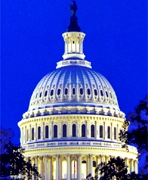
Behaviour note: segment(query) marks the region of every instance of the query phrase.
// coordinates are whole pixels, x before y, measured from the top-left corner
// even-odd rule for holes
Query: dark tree
[[[0,125],[0,150],[1,154],[4,149],[4,146],[10,142],[8,141],[11,141],[14,135],[13,131],[10,129],[3,129]]]
[[[21,147],[13,145],[11,141],[7,142],[7,144],[6,145],[5,141],[1,138],[2,141],[0,142],[4,142],[4,145],[2,145],[2,150],[0,156],[0,168],[1,166],[0,173],[0,178],[5,179],[6,179],[9,177],[16,179],[12,177],[14,177],[17,176],[21,174],[23,177],[27,177],[28,180],[32,180],[34,176],[34,179],[36,180],[41,177],[40,176],[35,165],[33,167],[31,161],[29,158],[26,162],[25,159],[25,157],[23,156]],[[9,137],[9,133],[2,133],[4,134]],[[4,139],[6,140],[10,138],[5,137]],[[4,132],[6,130],[0,129]],[[7,129],[6,131],[8,132]]]
[[[145,99],[141,100],[137,107],[135,108],[134,113],[129,113],[128,118],[129,119],[125,121],[123,126],[123,130],[120,133],[120,139],[123,143],[124,141],[124,146],[128,151],[128,144],[130,144],[136,146],[138,150],[140,156],[139,159],[139,173],[146,174],[148,174],[147,167],[148,169],[148,94]],[[127,130],[128,124],[130,124],[130,127],[128,131]]]
[[[109,163],[102,162],[96,167],[95,174],[96,174],[95,177],[92,177],[90,173],[86,178],[88,180],[119,180],[147,180],[146,176],[145,175],[135,174],[135,172],[130,172],[132,173],[128,174],[127,166],[125,164],[124,160],[122,158],[118,157],[116,158],[109,158],[111,159],[107,162]]]

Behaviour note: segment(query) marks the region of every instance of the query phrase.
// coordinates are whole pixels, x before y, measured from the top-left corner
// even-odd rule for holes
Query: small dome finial
[[[76,13],[77,9],[77,5],[75,0],[72,0],[71,3],[70,8],[72,15]]]
[[[75,0],[71,0],[70,8],[72,16],[71,16],[70,20],[70,24],[67,30],[67,32],[71,32],[75,31],[76,32],[80,32],[81,30],[77,23],[76,10],[77,12],[77,5]]]

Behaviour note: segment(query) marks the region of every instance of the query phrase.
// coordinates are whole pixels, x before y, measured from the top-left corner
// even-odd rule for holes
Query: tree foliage
[[[14,135],[13,131],[10,129],[3,129],[0,125],[0,151],[1,153],[4,149],[5,145],[9,143],[9,141],[11,141]]]
[[[28,180],[32,180],[34,176],[35,179],[40,178],[40,176],[35,165],[32,165],[31,161],[30,159],[26,160],[25,161],[25,157],[23,156],[21,147],[13,145],[11,141],[9,141],[6,145],[5,141],[2,140],[3,143],[4,141],[4,145],[2,145],[3,149],[1,152],[0,157],[0,168],[1,166],[0,173],[0,177],[4,179],[5,179],[8,177],[13,177],[17,176],[21,174],[23,177],[27,177]],[[7,137],[3,138],[7,140],[8,140],[10,134],[8,133],[4,133],[5,136],[9,136]],[[4,131],[6,130],[1,130]]]
[[[134,111],[134,113],[129,113],[128,118],[128,120],[125,120],[122,131],[120,133],[120,140],[124,143],[123,147],[125,147],[128,151],[128,144],[134,145],[137,147],[140,157],[139,157],[140,173],[143,173],[148,174],[147,167],[148,169],[148,94],[145,99],[141,100],[139,104],[137,106]],[[128,124],[130,124],[130,127],[128,131],[127,132]]]
[[[134,172],[128,173],[127,166],[126,167],[124,159],[123,159],[119,157],[115,158],[110,158],[110,160],[106,163],[107,162],[102,162],[96,167],[95,172],[95,177],[92,177],[90,173],[86,178],[88,180],[120,180],[147,180],[147,176],[145,175],[137,174]]]

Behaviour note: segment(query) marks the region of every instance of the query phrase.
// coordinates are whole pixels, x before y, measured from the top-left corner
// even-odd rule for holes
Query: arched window
[[[41,127],[38,127],[38,139],[41,139]]]
[[[32,128],[32,140],[34,140],[34,128]]]
[[[104,126],[100,125],[100,138],[103,138],[103,127]]]
[[[81,133],[82,137],[86,137],[86,125],[84,123],[81,127]]]
[[[75,88],[73,88],[72,91],[73,95],[75,95]]]
[[[67,127],[64,123],[63,128],[63,137],[67,137]]]
[[[87,90],[87,94],[90,95],[91,93],[89,87]]]
[[[101,96],[103,96],[103,92],[104,91],[100,90]]]
[[[116,139],[116,127],[114,127],[114,139]]]
[[[68,93],[68,88],[65,88],[65,95],[69,94]]]
[[[96,89],[94,89],[94,93],[96,97],[98,94]]]
[[[58,130],[57,125],[54,125],[54,138],[57,138]]]
[[[91,137],[95,137],[95,126],[93,125],[91,125]]]
[[[46,97],[47,95],[47,91],[46,89],[44,96]]]
[[[53,96],[54,92],[53,88],[50,93],[51,96]]]
[[[72,126],[72,137],[76,137],[76,125],[74,123]]]
[[[80,88],[80,95],[83,95],[83,88]]]
[[[40,98],[42,95],[42,91],[40,94]]]
[[[46,124],[45,129],[45,138],[49,138],[49,128]]]
[[[57,91],[57,95],[60,95],[61,91],[61,89],[58,89]]]
[[[107,131],[107,137],[110,138],[110,126],[108,126]]]

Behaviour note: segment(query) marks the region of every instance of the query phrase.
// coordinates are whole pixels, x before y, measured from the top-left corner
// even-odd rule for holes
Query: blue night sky
[[[31,95],[35,87],[42,77],[54,70],[58,61],[62,60],[62,56],[64,52],[64,43],[62,35],[66,30],[69,24],[70,14],[69,5],[70,7],[70,0],[38,0],[11,0],[7,1],[3,0],[2,5],[2,57],[1,104],[1,123],[3,128],[12,128],[15,134],[14,142],[19,144],[19,129],[17,124],[21,119],[23,113],[27,111]],[[78,23],[82,30],[86,35],[84,42],[84,52],[86,56],[86,60],[91,61],[93,69],[106,77],[113,87],[116,93],[121,111],[127,113],[133,111],[139,100],[144,98],[147,90],[147,71],[146,67],[147,61],[147,51],[146,47],[147,43],[147,24],[146,17],[147,9],[146,0],[77,0],[78,9],[77,13]]]

